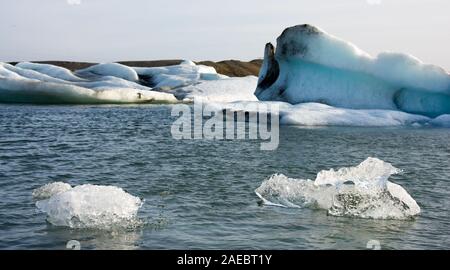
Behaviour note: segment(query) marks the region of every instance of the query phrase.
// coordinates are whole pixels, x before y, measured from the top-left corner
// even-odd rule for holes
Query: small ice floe
[[[277,206],[298,208],[307,207],[327,210],[328,214],[335,216],[340,216],[379,219],[408,219],[418,215],[421,211],[419,206],[403,187],[387,180],[392,175],[401,171],[388,163],[376,158],[369,158],[356,167],[342,168],[336,171],[332,169],[319,172],[315,180],[292,179],[281,174],[277,174],[264,181],[260,187],[255,190],[257,196],[261,198],[265,204]]]
[[[48,215],[47,219],[52,225],[74,228],[109,229],[119,227],[129,228],[138,226],[142,223],[137,217],[137,213],[144,202],[139,198],[129,194],[119,187],[111,186],[101,186],[88,184],[72,187],[65,183],[57,182],[48,184],[33,191],[33,197],[38,200],[36,203],[37,208]]]

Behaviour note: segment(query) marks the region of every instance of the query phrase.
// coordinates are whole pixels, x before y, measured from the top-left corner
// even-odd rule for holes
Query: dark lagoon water
[[[42,106],[0,105],[0,249],[64,249],[68,240],[79,240],[83,249],[365,249],[369,240],[378,240],[384,249],[450,249],[450,129],[400,127],[402,128],[352,128],[338,127],[304,128],[288,126],[281,127],[280,147],[275,151],[260,151],[260,141],[215,141],[191,140],[181,141],[172,139],[170,129],[172,122],[170,105],[117,106]],[[319,170],[357,165],[368,157],[377,157],[403,170],[403,174],[391,177],[391,181],[402,185],[421,206],[422,214],[414,220],[370,220],[328,216],[325,210],[295,209],[261,206],[254,192],[264,179],[275,173],[282,173],[290,177],[314,179]],[[75,185],[85,184],[114,185],[124,188],[128,192],[146,200],[138,215],[148,223],[139,229],[107,231],[56,227],[46,222],[46,216],[37,210],[31,194],[34,189],[53,181],[63,181]]]

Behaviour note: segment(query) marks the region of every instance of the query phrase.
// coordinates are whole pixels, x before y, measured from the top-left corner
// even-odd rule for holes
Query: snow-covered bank
[[[402,172],[390,164],[375,158],[369,158],[356,167],[342,168],[336,171],[332,169],[319,172],[315,180],[294,179],[278,174],[272,176],[263,182],[260,187],[255,190],[256,194],[268,205],[297,208],[307,207],[327,210],[330,215],[351,217],[381,219],[408,219],[420,214],[420,207],[404,188],[397,184],[388,181],[389,176]]]
[[[450,114],[450,74],[440,67],[425,64],[413,56],[397,53],[382,53],[375,57],[371,56],[350,43],[335,37],[313,26],[307,25],[298,25],[285,30],[277,40],[276,52],[271,44],[266,44],[265,57],[259,80],[258,87],[255,93],[260,100],[284,101],[294,104],[309,102],[315,102],[327,104],[333,106],[354,109],[376,109],[395,110],[435,117],[444,114]]]

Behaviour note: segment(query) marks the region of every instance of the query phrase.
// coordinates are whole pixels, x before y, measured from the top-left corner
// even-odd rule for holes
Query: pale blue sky
[[[450,1],[446,0],[299,0],[227,0],[223,1],[205,0],[64,0],[0,0],[0,61],[43,60],[109,61],[130,60],[173,59],[179,58],[196,60],[251,59],[262,57],[264,44],[269,41],[273,42],[283,29],[289,26],[306,23],[317,25],[328,32],[350,41],[372,54],[387,50],[411,53],[426,62],[440,65],[450,71]]]

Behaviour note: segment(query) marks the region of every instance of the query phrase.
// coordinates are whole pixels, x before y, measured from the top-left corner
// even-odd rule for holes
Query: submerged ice
[[[416,58],[409,55],[397,53],[382,53],[374,57],[356,47],[352,44],[337,38],[313,26],[307,25],[298,25],[285,30],[277,40],[277,46],[276,51],[272,44],[266,44],[264,61],[260,74],[258,85],[255,94],[260,100],[284,101],[293,104],[309,102],[316,102],[338,107],[354,109],[376,109],[395,110],[434,117],[450,113],[450,74],[440,67],[425,64]]]
[[[310,126],[345,126],[368,127],[408,126],[425,126],[450,127],[450,118],[443,116],[434,119],[421,115],[411,114],[394,110],[361,110],[340,108],[318,103],[302,103],[294,105],[285,102],[273,101],[258,102],[250,101],[236,101],[227,103],[219,102],[212,102],[208,105],[217,111],[226,110],[232,112],[236,112],[243,111],[251,113],[259,111],[264,107],[268,108],[273,105],[277,105],[279,118],[279,123],[283,125]]]
[[[74,187],[73,188],[68,184],[60,182],[56,182],[48,184],[33,191],[33,197],[37,200],[36,205],[39,210],[47,214],[47,219],[52,225],[74,228],[84,228],[107,229],[118,227],[133,227],[140,224],[137,213],[143,203],[141,199],[126,193],[123,189],[113,186],[100,186],[87,184]]]
[[[402,172],[390,164],[376,158],[369,158],[356,167],[342,168],[336,171],[332,169],[319,172],[315,180],[293,179],[280,174],[276,174],[265,180],[255,192],[267,205],[298,208],[307,207],[326,210],[330,215],[362,218],[383,219],[408,219],[420,214],[420,208],[416,202],[403,187],[387,180],[391,175]]]

